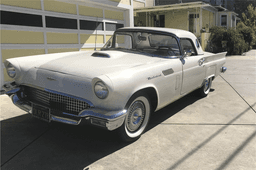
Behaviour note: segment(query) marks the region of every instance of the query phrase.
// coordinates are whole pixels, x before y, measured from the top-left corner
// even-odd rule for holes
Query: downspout
[[[148,25],[148,15],[146,11],[146,28]]]
[[[200,16],[199,14],[200,23],[199,34],[200,34],[202,27],[202,5],[200,8]]]
[[[149,19],[149,27],[151,27],[151,16],[149,11],[149,17],[148,15]]]

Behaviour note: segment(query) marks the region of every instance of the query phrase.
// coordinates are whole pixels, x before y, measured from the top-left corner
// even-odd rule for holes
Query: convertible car
[[[118,29],[100,51],[83,51],[41,55],[8,59],[4,62],[8,75],[15,80],[9,83],[4,84],[3,88],[10,97],[15,105],[31,114],[33,116],[48,122],[55,121],[75,125],[79,125],[82,121],[86,121],[94,125],[110,130],[116,130],[123,141],[133,141],[139,138],[146,128],[148,124],[151,113],[160,109],[189,93],[195,90],[203,97],[207,96],[210,90],[212,82],[221,72],[225,72],[226,68],[224,66],[226,52],[216,54],[205,52],[201,48],[200,44],[195,35],[187,31],[174,29],[142,27],[135,27],[133,28],[124,28]]]

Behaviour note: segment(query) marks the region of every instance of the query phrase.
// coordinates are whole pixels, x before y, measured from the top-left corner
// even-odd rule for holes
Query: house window
[[[83,30],[97,30],[95,29],[100,30],[104,31],[102,30],[104,30],[103,26],[103,22],[90,21],[86,20],[80,20],[80,29]]]
[[[221,15],[221,26],[225,26],[226,28],[227,24],[227,15]]]
[[[42,16],[40,15],[30,14],[14,12],[6,11],[0,11],[0,24],[16,25],[23,26],[41,27],[43,27],[43,25]]]
[[[56,17],[49,16],[45,16],[46,22],[46,27],[49,28],[55,28],[70,29],[77,29],[77,20],[75,19],[64,18]]]

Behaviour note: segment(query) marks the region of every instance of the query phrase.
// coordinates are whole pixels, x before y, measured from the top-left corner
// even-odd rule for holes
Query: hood
[[[92,53],[85,52],[76,53],[57,58],[53,58],[53,59],[38,65],[34,68],[40,69],[72,75],[89,78],[94,78],[94,77],[118,71],[122,71],[129,68],[134,67],[141,65],[152,63],[160,60],[160,58],[156,58],[141,54],[137,54],[117,51],[99,51]]]

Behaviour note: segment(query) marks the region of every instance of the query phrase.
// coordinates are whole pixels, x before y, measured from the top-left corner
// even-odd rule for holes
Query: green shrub
[[[251,35],[251,30],[247,29],[249,28],[237,29],[231,28],[227,29],[223,27],[219,27],[215,26],[210,29],[211,36],[209,37],[211,48],[213,49],[211,52],[217,53],[225,51],[227,51],[227,55],[240,55],[248,51],[250,47],[250,43],[252,43],[252,39],[250,38],[252,34]],[[245,40],[246,38],[246,42]]]
[[[242,34],[245,41],[250,47],[251,49],[251,46],[256,42],[254,42],[256,37],[255,36],[255,32],[253,28],[247,26],[242,22],[240,22],[239,24],[238,22],[237,29],[239,32],[240,33]]]
[[[207,46],[208,51],[214,52],[216,53],[225,51],[224,50],[222,46],[222,41],[226,40],[224,39],[226,31],[227,31],[226,28],[222,27],[215,26],[211,28],[210,27],[210,31],[211,35],[209,39],[210,41],[208,48]]]
[[[235,28],[231,28],[227,30],[227,48],[227,55],[241,55],[245,52],[247,52],[249,48],[249,44],[245,42],[243,35],[237,30],[233,29]]]

